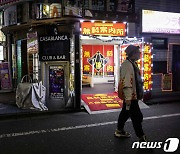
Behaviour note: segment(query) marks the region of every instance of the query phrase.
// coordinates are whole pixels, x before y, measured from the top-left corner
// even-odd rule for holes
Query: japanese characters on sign
[[[152,79],[152,75],[151,77],[152,70],[151,63],[152,65],[152,60],[151,55],[152,57],[151,52],[151,46],[148,44],[144,44],[144,90],[150,90],[152,87],[152,81],[151,83]]]
[[[114,75],[114,49],[112,45],[83,45],[83,74],[87,74],[91,75],[92,73],[95,75],[100,76],[105,75],[109,76],[110,75]]]
[[[122,106],[122,99],[121,101],[117,95],[117,93],[110,93],[108,94],[86,94],[82,96],[83,101],[88,105],[90,109],[96,111],[94,110],[105,109],[103,110],[110,109],[114,109],[121,108]]]
[[[126,24],[124,23],[96,23],[86,22],[82,22],[81,25],[81,34],[84,35],[94,35],[111,36],[126,36]]]

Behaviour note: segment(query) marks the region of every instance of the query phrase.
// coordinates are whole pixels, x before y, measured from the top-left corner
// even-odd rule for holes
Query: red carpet
[[[82,93],[81,98],[88,107],[89,107],[90,111],[94,111],[107,110],[117,109],[122,108],[122,100],[118,98],[117,93],[110,93],[106,94],[83,94]]]

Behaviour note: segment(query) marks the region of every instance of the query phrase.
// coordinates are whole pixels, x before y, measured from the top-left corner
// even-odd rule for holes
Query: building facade
[[[47,100],[49,108],[53,102],[57,108],[65,108],[70,106],[76,109],[80,109],[81,103],[81,91],[83,80],[89,78],[91,85],[98,83],[111,82],[115,82],[115,87],[117,86],[118,78],[118,70],[120,63],[119,59],[121,50],[124,44],[134,43],[141,46],[143,52],[144,42],[154,43],[153,55],[153,77],[154,83],[152,84],[155,90],[162,90],[163,74],[175,74],[180,75],[173,68],[179,60],[173,61],[174,51],[178,55],[179,48],[178,44],[180,43],[179,34],[144,32],[142,30],[142,10],[150,10],[170,12],[174,12],[178,13],[180,4],[177,0],[173,4],[168,1],[151,2],[139,0],[82,0],[49,0],[45,1],[39,0],[34,1],[28,0],[25,1],[21,0],[2,0],[0,6],[2,25],[1,29],[7,40],[1,41],[3,52],[3,59],[0,64],[9,70],[9,77],[7,89],[15,88],[25,74],[29,74],[34,81],[38,81],[42,80],[47,90]],[[89,33],[87,27],[85,27],[87,31],[83,31],[83,23],[91,26],[93,33]],[[157,42],[164,41],[165,47],[160,49]],[[169,90],[179,90],[179,87],[175,87],[176,84],[174,83],[174,87],[163,88]],[[87,66],[83,60],[89,60]],[[98,30],[101,28],[103,29],[103,34]],[[1,83],[4,82],[1,76]],[[120,27],[124,24],[125,28]],[[177,82],[176,78],[172,81]],[[91,56],[83,58],[83,56],[87,56]],[[95,24],[100,26],[96,27]],[[91,51],[90,53],[85,51]]]

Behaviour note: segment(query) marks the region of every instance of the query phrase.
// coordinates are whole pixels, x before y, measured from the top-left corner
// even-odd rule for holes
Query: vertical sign
[[[105,75],[109,76],[113,76],[114,74],[114,46],[112,45],[104,45],[104,55],[107,59],[108,57],[108,61],[107,64],[106,64],[104,69]]]
[[[18,40],[17,43],[17,65],[18,79],[18,84],[21,80],[22,76],[22,65],[21,52],[21,40]]]
[[[64,95],[64,70],[63,66],[50,66],[49,69],[49,97],[53,99],[63,99]]]
[[[87,75],[91,75],[92,73],[92,67],[88,62],[88,58],[91,58],[92,56],[92,45],[84,45],[82,46],[83,52],[83,59],[82,57],[83,61],[83,74]]]
[[[144,44],[144,90],[147,91],[145,90],[150,90],[152,87],[152,77],[151,72],[152,74],[152,70],[151,63],[152,65],[152,60],[151,55],[152,57],[151,52],[151,45],[149,44]]]

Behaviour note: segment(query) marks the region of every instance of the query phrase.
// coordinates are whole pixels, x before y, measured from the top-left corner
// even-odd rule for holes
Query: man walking
[[[120,98],[123,99],[123,106],[122,110],[119,115],[118,121],[117,128],[114,134],[117,137],[125,137],[129,138],[131,136],[130,133],[126,132],[124,129],[125,123],[128,119],[130,117],[132,121],[135,132],[140,142],[145,142],[147,141],[142,128],[143,115],[139,107],[138,100],[141,100],[143,97],[143,83],[141,78],[140,71],[136,63],[136,61],[140,59],[140,51],[138,46],[130,45],[125,49],[125,50],[127,57],[127,58],[122,64],[120,68],[120,80],[119,82],[118,93],[120,93],[122,93],[122,96],[119,95]]]

